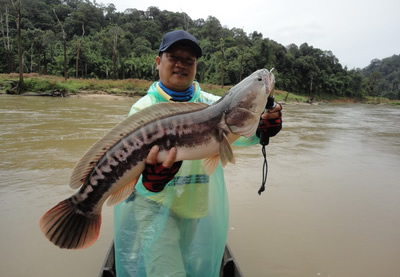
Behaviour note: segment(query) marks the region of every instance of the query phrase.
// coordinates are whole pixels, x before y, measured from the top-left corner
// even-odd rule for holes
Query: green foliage
[[[39,78],[36,76],[33,77],[25,78],[25,85],[26,91],[31,92],[39,92],[37,93],[46,92],[52,92],[62,90],[69,92],[77,92],[78,90],[82,90],[89,89],[90,85],[86,82],[77,80],[70,79],[66,81],[60,78]]]
[[[26,91],[42,92],[49,91],[56,89],[56,84],[47,80],[40,79],[36,78],[25,78],[25,87]]]
[[[218,85],[209,89],[218,94],[224,93],[222,85],[232,86],[259,68],[275,69],[277,89],[302,94],[305,99],[317,99],[321,97],[348,97],[360,99],[370,96],[400,99],[400,55],[381,60],[374,60],[364,70],[343,68],[332,52],[319,49],[305,43],[299,46],[292,44],[286,47],[268,38],[256,31],[248,35],[240,28],[227,29],[216,17],[192,20],[185,12],[160,11],[157,7],[150,7],[145,11],[130,9],[123,12],[117,12],[113,4],[98,4],[99,1],[83,0],[31,0],[22,2],[22,26],[25,72],[62,76],[64,72],[63,29],[66,37],[66,63],[68,75],[80,78],[109,79],[138,79],[153,80],[157,79],[154,61],[162,34],[175,29],[185,29],[197,37],[204,53],[198,62],[198,71],[196,77],[199,82]],[[2,31],[9,29],[9,33],[1,32],[0,63],[0,73],[17,72],[16,15],[10,1],[4,1],[0,10]],[[27,80],[29,88],[40,90],[65,88],[69,91],[75,91],[94,84],[63,81],[56,84]]]
[[[400,55],[394,55],[391,57],[389,57],[382,60],[375,59],[371,61],[370,65],[363,69],[362,72],[367,78],[367,82],[366,83],[368,95],[375,96],[382,96],[391,99],[396,99],[400,100]]]

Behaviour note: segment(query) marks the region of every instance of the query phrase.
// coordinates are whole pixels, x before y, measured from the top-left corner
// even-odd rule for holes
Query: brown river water
[[[228,241],[245,277],[271,276],[276,277],[306,276],[355,277],[400,276],[400,108],[381,105],[330,104],[326,105],[284,105],[284,127],[278,136],[272,138],[267,148],[269,171],[266,191],[260,196],[256,193],[261,183],[262,159],[260,145],[234,149],[237,157],[237,165],[228,165],[225,170],[230,204],[230,224]],[[0,276],[12,277],[17,276],[97,276],[112,238],[112,207],[103,208],[103,223],[99,240],[93,246],[83,250],[62,250],[49,243],[39,230],[39,218],[45,211],[74,192],[67,184],[73,167],[84,152],[109,129],[125,118],[134,99],[103,97],[56,98],[7,96],[2,95],[0,102]]]

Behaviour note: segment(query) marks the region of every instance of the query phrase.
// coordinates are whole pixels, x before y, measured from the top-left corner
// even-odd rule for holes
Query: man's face
[[[159,76],[162,83],[168,88],[174,91],[183,91],[190,87],[195,77],[197,64],[197,59],[195,54],[191,48],[186,46],[177,44],[170,47],[167,52],[162,53],[161,56],[157,56],[156,59],[157,68],[159,72]]]

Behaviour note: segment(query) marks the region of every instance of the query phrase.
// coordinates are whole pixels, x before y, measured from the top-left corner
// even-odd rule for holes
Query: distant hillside
[[[382,96],[386,97],[390,99],[400,99],[400,55],[394,55],[391,57],[385,58],[381,60],[375,59],[371,62],[369,66],[366,67],[361,71],[368,80],[367,84],[368,94],[372,96]]]

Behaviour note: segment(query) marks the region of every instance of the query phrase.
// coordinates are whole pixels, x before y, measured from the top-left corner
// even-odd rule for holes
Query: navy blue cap
[[[200,47],[196,38],[187,32],[183,30],[175,30],[177,31],[172,31],[165,34],[160,45],[159,52],[160,53],[167,51],[169,47],[176,43],[187,45],[193,49],[197,57],[198,58],[202,56],[202,51]]]

